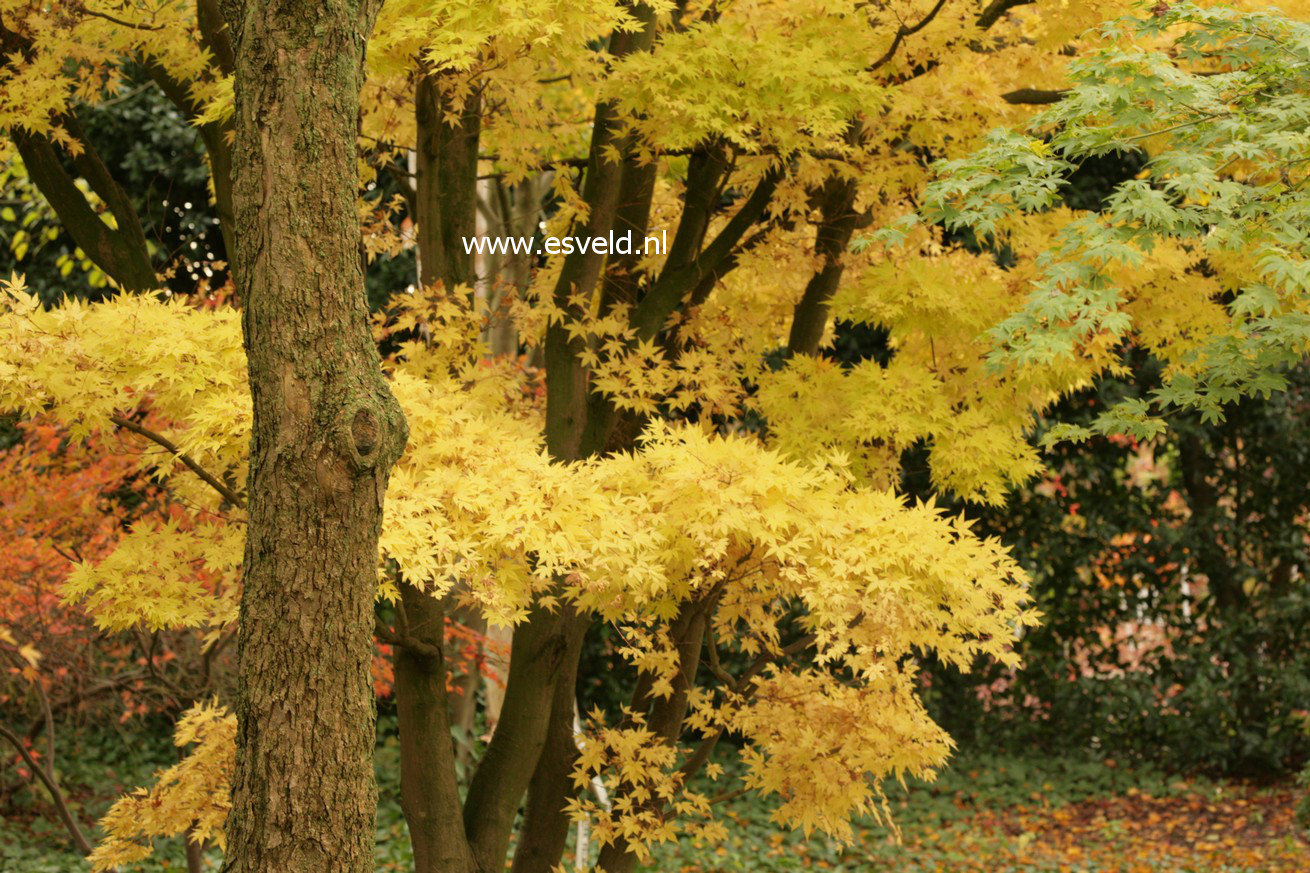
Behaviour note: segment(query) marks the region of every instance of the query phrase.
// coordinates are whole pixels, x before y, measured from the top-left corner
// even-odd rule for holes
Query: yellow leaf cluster
[[[166,0],[148,0],[128,6],[105,0],[34,2],[27,0],[0,0],[0,28],[13,34],[17,50],[6,56],[0,67],[0,129],[18,128],[49,137],[75,153],[80,149],[60,120],[77,102],[94,103],[121,90],[123,62],[135,58],[158,64],[191,89],[191,95],[201,107],[230,98],[230,85],[212,71],[213,58],[201,44],[195,29],[194,5]]]
[[[240,484],[246,480],[246,441],[252,419],[237,311],[203,311],[180,301],[125,295],[99,306],[71,300],[54,309],[43,308],[35,296],[26,293],[21,276],[0,281],[0,406],[28,415],[47,412],[63,423],[75,440],[94,431],[113,430],[112,417],[130,417],[145,409],[162,421],[161,431],[177,448],[210,471]],[[177,477],[184,496],[198,506],[217,511],[219,500],[204,484]],[[177,456],[155,447],[141,455],[142,468],[166,475],[179,467]]]
[[[101,629],[118,632],[140,624],[152,631],[179,627],[220,628],[237,619],[238,578],[245,531],[239,526],[220,523],[203,523],[183,528],[174,520],[159,522],[138,522],[109,555],[97,563],[81,561],[74,566],[63,588],[64,599],[79,602]]]
[[[781,802],[772,815],[778,822],[810,833],[818,829],[843,842],[853,839],[849,819],[863,814],[891,823],[882,791],[866,777],[870,773],[929,778],[946,760],[953,744],[926,713],[914,692],[912,673],[890,670],[857,686],[844,683],[829,673],[813,670],[800,673],[775,672],[762,681],[753,701],[732,720],[733,727],[753,742],[741,755],[747,766],[744,785],[767,795],[778,795]]]
[[[523,396],[524,375],[505,365],[480,364],[470,309],[449,299],[416,300],[400,320],[412,335],[389,366],[392,386],[410,421],[410,445],[392,475],[381,539],[383,558],[398,565],[402,577],[439,596],[455,588],[493,622],[518,622],[535,605],[563,602],[624,626],[626,656],[652,678],[652,694],[667,697],[680,662],[663,623],[713,601],[715,637],[746,656],[773,659],[789,644],[782,628],[798,628],[823,671],[805,682],[842,682],[816,690],[817,715],[780,710],[791,675],[780,670],[760,679],[753,704],[697,697],[698,717],[760,739],[760,761],[785,760],[784,746],[806,747],[819,726],[870,717],[916,739],[900,757],[839,751],[834,766],[853,776],[806,821],[840,834],[841,812],[865,808],[855,782],[930,767],[941,760],[909,687],[904,657],[925,650],[964,666],[981,652],[1012,663],[1011,643],[1020,626],[1032,622],[1021,572],[999,543],[974,536],[967,524],[928,505],[909,506],[893,492],[863,483],[839,451],[791,459],[750,434],[724,435],[683,424],[651,422],[636,451],[572,464],[551,464],[542,449],[538,413]],[[30,412],[45,410],[84,432],[111,428],[110,415],[144,404],[168,420],[171,439],[222,470],[242,471],[248,410],[241,348],[233,314],[188,308],[174,301],[125,296],[90,306],[73,303],[45,311],[10,282],[10,310],[1,317],[0,401]],[[104,627],[210,625],[230,621],[240,555],[240,525],[201,520],[137,526],[106,560],[75,569],[67,594],[83,600]],[[619,769],[612,777],[632,785],[634,762],[668,769],[671,748],[638,730],[596,744]],[[639,803],[617,834],[636,841],[668,837],[665,823],[652,830]],[[758,762],[756,787],[785,795],[795,791]],[[156,459],[179,489],[193,487],[189,473]],[[646,790],[662,798],[674,787],[661,781]]]
[[[177,722],[173,740],[178,747],[195,746],[179,763],[156,773],[153,787],[137,789],[119,799],[99,822],[106,835],[88,859],[94,872],[105,873],[150,856],[153,838],[182,835],[197,843],[212,842],[221,848],[224,844],[223,828],[230,806],[230,781],[235,761],[236,717],[214,703],[200,703],[187,710]]]
[[[624,724],[613,727],[606,726],[600,713],[592,713],[593,729],[582,744],[573,772],[573,781],[576,789],[586,789],[598,778],[616,796],[611,809],[603,809],[593,799],[580,795],[570,800],[565,808],[575,820],[587,819],[595,823],[594,837],[600,845],[609,845],[621,840],[644,862],[650,859],[650,846],[677,839],[680,828],[705,838],[722,827],[705,821],[711,814],[709,797],[684,786],[684,776],[674,768],[677,756],[674,748],[659,741],[640,714],[626,713]],[[668,803],[674,815],[666,815],[656,804]]]

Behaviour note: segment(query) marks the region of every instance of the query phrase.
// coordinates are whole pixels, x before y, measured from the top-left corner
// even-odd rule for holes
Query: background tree
[[[1015,519],[996,519],[1044,577],[1054,621],[1029,644],[1065,650],[1052,666],[1082,673],[1077,682],[1037,682],[1026,689],[1061,719],[1081,711],[1101,736],[1179,764],[1240,771],[1285,769],[1304,753],[1297,713],[1304,695],[1305,470],[1300,447],[1308,239],[1303,229],[1310,29],[1294,18],[1181,3],[1158,5],[1146,18],[1116,20],[1101,28],[1110,45],[1073,65],[1073,89],[1050,94],[1054,106],[1033,119],[1024,133],[999,132],[973,157],[943,164],[944,178],[929,189],[926,215],[1006,241],[1022,237],[1023,213],[1054,206],[1070,169],[1087,160],[1145,149],[1142,172],[1114,184],[1101,209],[1073,218],[1043,246],[1041,274],[1027,306],[997,329],[997,365],[1056,359],[1092,342],[1112,341],[1119,372],[1091,394],[1063,407],[1047,442],[1126,432],[1133,438],[1134,459],[1102,441],[1097,450],[1058,448],[1059,475],[1045,483],[1049,497],[1020,501]],[[1128,620],[1157,629],[1156,646],[1126,654],[1120,640],[1086,642],[1088,610],[1112,636]],[[1063,534],[1038,545],[1020,531],[1052,526],[1027,512],[1063,513]],[[1179,33],[1169,52],[1140,52],[1124,47],[1132,38]]]

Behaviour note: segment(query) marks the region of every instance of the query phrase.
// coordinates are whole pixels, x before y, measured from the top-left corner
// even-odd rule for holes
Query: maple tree
[[[137,531],[76,582],[101,625],[230,626],[241,590],[243,692],[236,768],[210,745],[195,773],[211,788],[235,778],[228,838],[238,870],[280,851],[261,826],[308,834],[330,820],[343,863],[363,868],[371,774],[359,738],[372,735],[366,683],[372,629],[394,650],[404,805],[419,871],[499,869],[523,808],[512,867],[529,872],[558,864],[572,819],[592,820],[604,870],[620,873],[677,833],[715,838],[714,798],[687,787],[731,734],[742,739],[743,789],[777,797],[779,821],[848,838],[851,815],[881,812],[881,779],[940,768],[952,745],[915,697],[916,656],[929,652],[965,668],[981,653],[1012,664],[1015,632],[1034,621],[1016,562],[958,518],[895,497],[907,451],[926,446],[933,488],[991,503],[1040,470],[1032,416],[1115,363],[1123,322],[1098,317],[1055,355],[1014,354],[996,368],[988,329],[1032,334],[1029,283],[1055,280],[1039,252],[1065,228],[1096,225],[1067,211],[1003,212],[1014,264],[948,242],[937,227],[898,220],[919,202],[933,156],[1009,172],[982,193],[1042,207],[1065,167],[1029,136],[969,156],[988,128],[1020,122],[1100,40],[1083,32],[1128,4],[771,2],[722,4],[521,2],[473,5],[407,0],[383,5],[368,44],[367,75],[261,128],[259,74],[209,1],[134,9],[0,0],[8,91],[0,115],[33,179],[84,250],[125,289],[156,285],[126,202],[77,130],[76,106],[112,90],[123,55],[137,55],[202,130],[247,330],[247,358],[235,309],[204,310],[140,295],[45,310],[12,280],[0,368],[0,403],[61,420],[78,436],[124,427],[124,414],[145,406],[169,426],[143,433],[177,458],[164,475],[204,516],[192,526]],[[658,257],[579,251],[546,259],[497,316],[517,337],[487,355],[484,277],[462,240],[476,232],[479,176],[525,185],[552,176],[547,232],[591,237],[669,227],[670,249]],[[515,630],[501,718],[461,802],[450,735],[444,621],[456,604]],[[375,326],[388,354],[386,388],[373,381],[357,286],[356,173],[399,177],[416,231],[421,288],[394,298]],[[619,719],[591,715],[583,743],[574,736],[578,655],[593,623],[614,624],[638,677]],[[410,439],[387,484],[388,411],[350,420],[308,403],[301,385],[342,378],[366,392],[396,395]],[[166,813],[142,828],[125,800],[95,858],[102,869],[143,853],[151,833],[180,832],[198,814],[167,784],[156,796]],[[1181,318],[1176,281],[1195,260],[1165,245],[1134,260],[1136,319]],[[341,739],[343,818],[296,815],[321,803],[322,786],[296,772],[297,740],[324,732]],[[890,356],[841,366],[823,353],[835,318],[880,327]],[[349,601],[321,601],[317,583],[295,604],[276,584],[338,570]],[[135,570],[142,554],[204,564],[208,586]],[[260,478],[284,439],[299,457],[288,473],[305,491]],[[365,254],[399,245],[389,224],[366,220]],[[1178,44],[1162,24],[1122,35],[1145,49]],[[1049,110],[1076,140],[1083,102],[1072,98]],[[326,294],[323,335],[313,306],[290,304],[311,280]],[[276,789],[294,792],[274,826],[255,799]],[[333,500],[340,441],[360,474]],[[1216,37],[1227,52],[1249,51],[1204,20],[1168,20]],[[365,35],[347,15],[328,29],[361,51]],[[380,523],[379,608],[372,610],[373,524]],[[254,761],[267,755],[283,785],[259,784]],[[1143,51],[1173,85],[1178,57]],[[362,161],[342,141],[345,120],[354,141],[357,84]],[[1161,355],[1186,351],[1173,334],[1158,337]],[[930,207],[960,193],[949,187],[930,193]],[[316,123],[337,137],[320,150]]]

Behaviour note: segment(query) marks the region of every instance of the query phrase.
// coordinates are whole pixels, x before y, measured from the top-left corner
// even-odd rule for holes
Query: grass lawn
[[[1102,762],[964,755],[935,784],[892,788],[888,794],[901,835],[899,841],[875,823],[860,823],[854,844],[842,846],[823,836],[781,831],[770,822],[771,807],[755,798],[741,796],[720,808],[730,832],[727,841],[711,846],[683,844],[660,846],[650,869],[670,873],[763,872],[803,870],[990,873],[1236,873],[1309,873],[1310,845],[1294,818],[1296,794],[1291,782],[1267,784],[1172,778],[1146,769],[1129,769]],[[153,771],[176,760],[166,727],[156,734],[143,730],[67,735],[60,776],[82,821],[93,822],[121,792],[149,781]],[[56,820],[40,786],[29,786],[0,797],[0,873],[76,873],[87,869]],[[404,823],[397,805],[397,749],[393,738],[378,745],[380,803],[377,835],[378,871],[407,871],[413,868]],[[135,869],[146,873],[186,870],[180,840],[160,840],[154,858]],[[11,769],[5,784],[15,790],[18,779]],[[212,852],[210,869],[217,870],[217,854]]]

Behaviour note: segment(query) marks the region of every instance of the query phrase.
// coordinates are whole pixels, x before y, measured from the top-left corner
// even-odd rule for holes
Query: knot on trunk
[[[355,412],[350,425],[352,441],[357,455],[363,458],[371,457],[378,446],[378,424],[371,411],[365,407],[361,407]]]
[[[407,423],[398,402],[386,387],[381,386],[347,403],[339,415],[337,432],[340,445],[358,475],[380,467],[387,471],[398,460],[406,444],[408,433]]]

